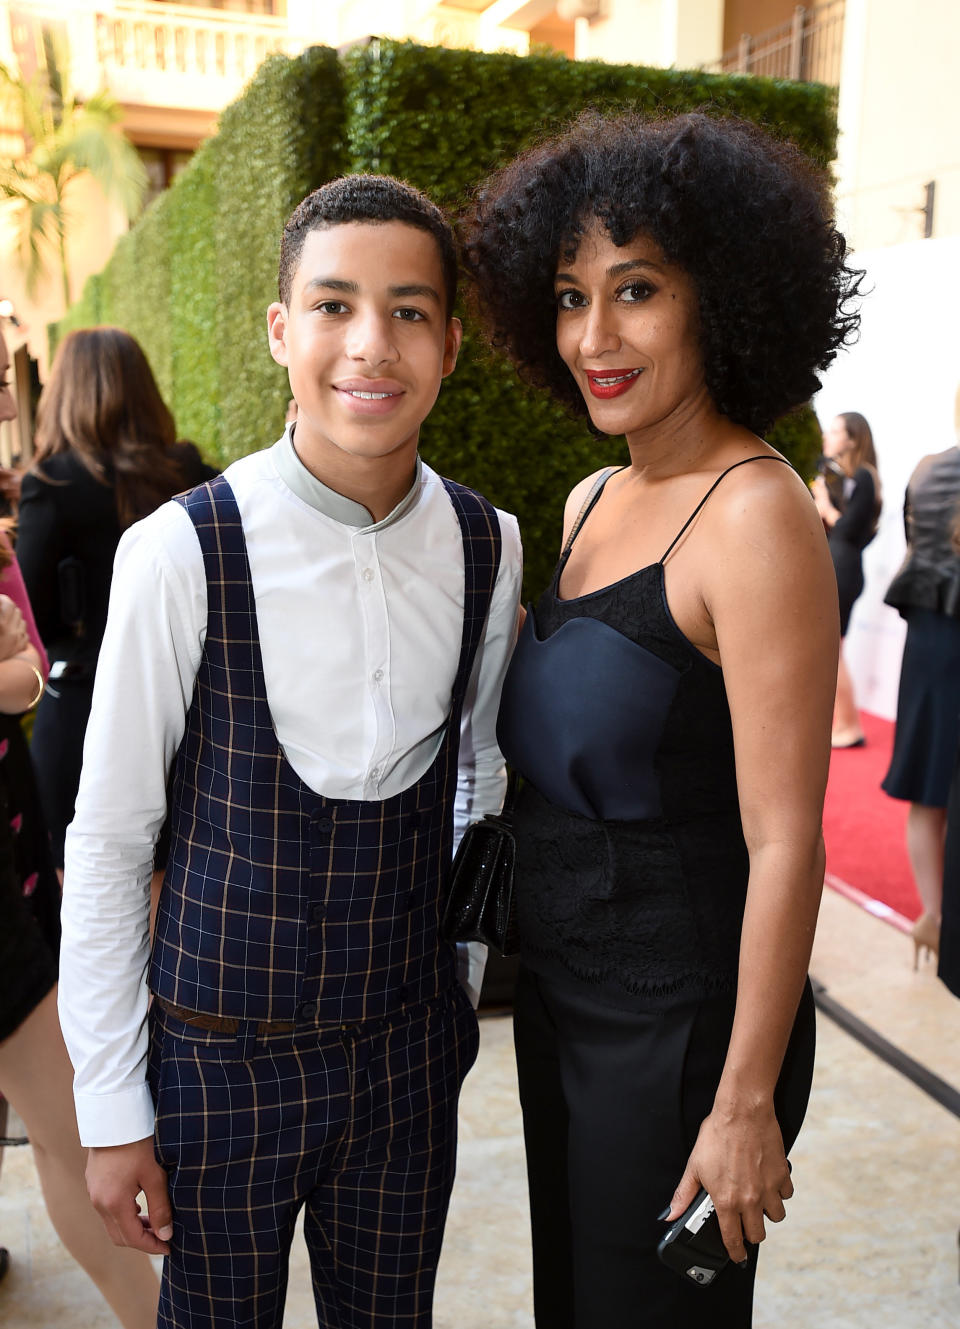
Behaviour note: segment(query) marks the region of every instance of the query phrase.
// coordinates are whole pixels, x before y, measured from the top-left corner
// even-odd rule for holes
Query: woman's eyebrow
[[[657,272],[663,272],[662,267],[653,261],[639,258],[633,258],[614,265],[607,269],[607,276],[614,279],[628,272],[640,269],[650,269]],[[557,272],[555,276],[555,282],[570,282],[577,284],[578,280],[575,275],[563,272]]]
[[[607,275],[614,278],[632,270],[646,268],[659,272],[663,270],[655,261],[638,258],[634,258],[611,266],[607,271]]]

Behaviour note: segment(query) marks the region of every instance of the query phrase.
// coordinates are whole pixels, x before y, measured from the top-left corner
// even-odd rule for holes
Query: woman
[[[823,434],[823,456],[832,479],[840,483],[830,484],[824,475],[819,475],[812,488],[817,508],[827,530],[839,594],[841,642],[845,638],[853,605],[863,588],[862,552],[876,533],[882,502],[873,438],[868,422],[860,413],[848,412],[837,416]],[[839,664],[831,746],[837,748],[862,747],[865,741],[855,701],[852,680],[841,653]]]
[[[57,953],[59,941],[59,889],[41,819],[28,750],[19,723],[19,715],[33,706],[42,695],[46,662],[13,553],[4,537],[0,539],[0,827],[0,1090],[23,1118],[31,1142],[48,1213],[66,1248],[92,1278],[126,1329],[148,1329],[156,1323],[159,1283],[147,1257],[114,1247],[90,1205],[84,1178],[86,1152],[80,1144],[72,1103],[72,1072],[57,1017]],[[5,341],[0,333],[0,421],[16,418],[16,409],[7,380],[9,362]],[[7,612],[14,603],[21,608],[14,621]],[[0,1252],[0,1270],[7,1264],[7,1252]]]
[[[173,419],[162,399],[139,343],[120,329],[104,327],[73,332],[60,345],[39,402],[34,465],[22,480],[19,519],[18,558],[51,663],[50,684],[37,712],[32,747],[42,804],[57,867],[62,871],[65,830],[73,815],[96,663],[105,625],[114,556],[122,531],[172,496],[211,475],[195,451],[176,443]]]
[[[598,434],[626,434],[630,464],[579,483],[566,503],[565,548],[552,583],[527,617],[505,688],[500,730],[503,751],[526,779],[516,806],[518,916],[522,964],[514,1012],[531,1197],[536,1317],[541,1329],[749,1325],[756,1254],[766,1217],[779,1222],[793,1190],[785,1155],[804,1113],[812,1070],[813,1012],[806,972],[824,870],[821,824],[838,643],[832,569],[821,523],[805,486],[760,435],[781,412],[807,399],[856,319],[840,307],[855,287],[827,209],[825,181],[797,151],[744,124],[691,114],[657,122],[589,116],[489,180],[466,227],[465,250],[493,336],[530,379],[588,418]],[[731,1260],[706,1293],[657,1262],[656,1242],[703,1185],[712,1196]]]
[[[904,499],[904,519],[908,554],[886,593],[885,602],[897,608],[908,624],[900,677],[893,755],[882,788],[892,797],[908,801],[907,850],[922,910],[912,929],[915,968],[922,949],[936,954],[939,948],[944,872],[944,847],[951,776],[960,738],[960,557],[955,540],[960,499],[960,445],[921,459],[911,476]],[[957,425],[960,438],[960,392],[957,394]]]

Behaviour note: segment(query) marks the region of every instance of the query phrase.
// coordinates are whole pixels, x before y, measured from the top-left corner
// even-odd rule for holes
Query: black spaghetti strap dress
[[[657,1217],[668,1206],[720,1079],[734,1014],[740,934],[749,868],[739,813],[731,722],[721,669],[691,645],[674,624],[666,598],[663,559],[595,593],[561,601],[557,586],[577,532],[601,494],[602,484],[573,530],[550,586],[529,612],[506,681],[498,726],[506,759],[525,777],[516,804],[518,918],[522,964],[515,1001],[515,1032],[533,1225],[535,1311],[538,1329],[672,1329],[705,1322],[713,1329],[743,1329],[751,1323],[756,1251],[744,1270],[729,1265],[708,1288],[696,1287],[658,1262],[655,1248],[666,1227]],[[811,1085],[815,1036],[812,995],[806,986],[776,1094],[777,1112],[788,1150],[802,1122]],[[713,491],[713,485],[678,535],[678,540]]]

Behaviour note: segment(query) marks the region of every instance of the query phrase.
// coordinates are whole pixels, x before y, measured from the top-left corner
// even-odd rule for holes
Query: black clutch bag
[[[511,783],[504,812],[499,815],[489,815],[469,826],[462,837],[453,861],[441,931],[447,940],[457,942],[481,941],[493,947],[504,957],[517,953],[517,942],[514,893],[515,841],[510,816],[513,788]]]

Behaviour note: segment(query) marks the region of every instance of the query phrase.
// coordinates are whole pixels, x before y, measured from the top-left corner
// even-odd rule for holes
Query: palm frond
[[[27,81],[0,63],[0,97],[7,100],[23,127],[27,154],[20,160],[0,160],[0,206],[16,211],[19,257],[32,292],[53,251],[67,290],[67,274],[63,269],[63,238],[71,221],[64,205],[64,194],[77,175],[87,172],[98,181],[107,197],[120,204],[131,219],[139,210],[147,185],[146,173],[138,153],[119,128],[123,112],[109,92],[102,89],[81,105],[72,94],[66,48],[56,32],[44,31],[45,68]]]
[[[138,212],[147,184],[146,172],[138,153],[120,131],[84,109],[69,123],[70,137],[64,135],[57,144],[59,158],[78,172],[87,171],[98,181],[106,195],[120,204],[131,219]]]

